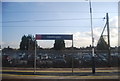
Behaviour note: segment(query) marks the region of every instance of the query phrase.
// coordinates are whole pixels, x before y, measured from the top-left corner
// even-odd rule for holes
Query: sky
[[[22,36],[25,35],[31,34],[35,36],[35,34],[73,34],[74,47],[85,47],[91,45],[91,35],[90,22],[89,3],[90,2],[86,1],[84,2],[2,2],[2,20],[0,20],[0,23],[2,23],[2,33],[2,41],[0,41],[0,44],[1,42],[3,48],[9,46],[13,48],[19,48],[19,46]],[[92,2],[92,7],[93,25],[93,29],[95,41],[95,45],[96,45],[98,41],[101,34],[103,28],[107,20],[102,18],[106,17],[106,13],[109,13],[110,31],[110,35],[111,39],[110,44],[111,42],[111,46],[117,46],[118,44],[118,2]],[[49,48],[53,47],[54,41],[46,40],[39,40],[37,41],[38,45],[39,45],[44,48]],[[72,41],[67,41],[68,40],[65,41],[66,47],[70,47],[72,45]],[[106,35],[106,31],[104,34]]]

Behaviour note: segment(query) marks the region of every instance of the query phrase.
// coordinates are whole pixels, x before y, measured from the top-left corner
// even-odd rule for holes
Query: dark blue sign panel
[[[68,35],[70,34],[66,35],[61,34],[63,35],[59,34],[58,35],[52,34],[36,34],[36,40],[53,40],[60,39],[69,40],[73,40],[73,35]]]

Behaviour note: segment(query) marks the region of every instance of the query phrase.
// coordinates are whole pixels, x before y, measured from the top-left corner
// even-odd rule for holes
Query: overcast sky
[[[15,48],[19,48],[20,40],[21,42],[21,37],[24,35],[33,34],[31,35],[40,34],[73,34],[74,36],[74,46],[77,47],[85,47],[90,45],[91,43],[90,18],[89,9],[89,5],[88,1],[84,2],[3,2],[2,5],[2,43],[3,47],[5,47],[9,46]],[[110,30],[111,42],[111,46],[117,46],[118,44],[118,2],[92,2],[93,20],[93,25],[95,41],[95,45],[97,44],[98,40],[106,21],[106,19],[102,19],[106,16],[106,13],[109,13],[110,23]],[[45,48],[49,48],[53,47],[54,41],[52,41],[48,40],[44,41],[41,40],[37,43],[41,46]],[[71,41],[66,41],[66,47],[69,46],[71,46]]]

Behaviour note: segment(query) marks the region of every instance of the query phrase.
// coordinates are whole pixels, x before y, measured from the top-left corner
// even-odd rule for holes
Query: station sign
[[[58,39],[69,40],[73,40],[73,35],[71,34],[36,34],[35,38],[37,39],[35,40],[54,40]]]

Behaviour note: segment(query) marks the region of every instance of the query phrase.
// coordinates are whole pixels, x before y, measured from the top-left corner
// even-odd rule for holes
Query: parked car
[[[56,56],[53,61],[53,67],[59,67],[57,68],[64,67],[65,67],[66,61],[63,57],[64,56]]]
[[[88,63],[91,62],[92,58],[93,57],[89,54],[83,54],[82,58],[82,62],[83,61]]]
[[[13,59],[14,57],[13,62],[13,66],[23,66],[21,67],[27,66],[28,59],[28,55],[25,53],[17,53],[13,55]]]
[[[2,57],[2,64],[3,68],[5,66],[12,66],[13,60],[14,59],[10,56],[6,54],[3,54]]]

